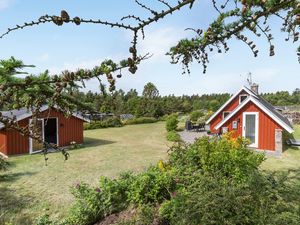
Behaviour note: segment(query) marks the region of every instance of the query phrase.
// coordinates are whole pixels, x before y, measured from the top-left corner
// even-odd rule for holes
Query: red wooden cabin
[[[285,131],[289,133],[295,132],[289,120],[279,112],[269,103],[258,94],[258,85],[252,84],[251,89],[244,87],[234,95],[218,110],[210,117],[206,123],[210,125],[211,132],[215,134],[221,134],[227,132],[232,132],[236,137],[240,136],[250,140],[250,147],[257,149],[279,154],[282,152],[282,132]]]
[[[62,111],[56,108],[50,108],[47,106],[43,106],[41,109],[41,114],[37,121],[37,125],[40,129],[41,135],[46,142],[56,144],[60,147],[69,146],[71,142],[75,142],[78,144],[83,144],[83,123],[89,121],[84,118],[79,114],[74,114],[67,118]],[[30,153],[34,153],[40,151],[43,147],[43,145],[32,139],[26,136],[21,135],[20,133],[14,130],[10,129],[6,129],[2,123],[0,123],[0,152],[6,155],[13,155]],[[3,116],[10,118],[15,116],[17,121],[19,125],[23,127],[28,126],[31,122],[32,116],[31,112],[24,108],[24,109],[1,112]]]

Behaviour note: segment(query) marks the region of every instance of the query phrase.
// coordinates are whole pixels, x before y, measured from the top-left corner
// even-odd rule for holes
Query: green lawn
[[[293,148],[289,148],[279,157],[268,157],[266,161],[263,163],[262,168],[263,169],[271,170],[275,171],[286,170],[295,170],[300,171],[300,148],[294,147]],[[293,135],[295,139],[300,139],[300,125],[295,125],[294,128],[295,131]]]
[[[60,153],[54,153],[49,155],[48,166],[45,166],[45,162],[42,155],[31,155],[12,157],[9,160],[12,165],[9,171],[0,175],[0,225],[4,217],[11,220],[17,224],[30,224],[32,219],[38,215],[48,213],[55,218],[60,218],[65,215],[72,201],[72,196],[70,193],[70,187],[79,181],[87,182],[95,185],[101,175],[113,177],[118,175],[122,171],[130,170],[135,171],[140,171],[151,164],[156,163],[159,159],[166,158],[167,154],[168,144],[165,137],[165,130],[164,123],[154,123],[156,124],[133,125],[120,128],[115,128],[85,131],[85,144],[84,148],[71,151],[69,160],[65,162]]]

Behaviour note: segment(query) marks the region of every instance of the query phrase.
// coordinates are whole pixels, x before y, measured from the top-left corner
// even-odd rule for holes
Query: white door
[[[44,119],[37,119],[35,123],[35,132],[43,138],[43,142],[44,140]],[[41,143],[34,139],[30,138],[30,153],[34,153],[42,150],[43,148],[43,143]],[[30,124],[34,123],[33,122],[32,118],[31,120],[30,118]],[[30,132],[32,132],[31,130]]]
[[[243,137],[249,140],[250,142],[250,147],[254,147],[257,148],[258,146],[258,133],[259,129],[258,119],[259,115],[258,112],[247,112],[243,113]]]

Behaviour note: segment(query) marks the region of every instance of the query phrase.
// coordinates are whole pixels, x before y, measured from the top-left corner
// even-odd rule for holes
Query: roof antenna
[[[250,71],[247,76],[247,81],[250,87],[253,83],[252,80],[252,74]]]

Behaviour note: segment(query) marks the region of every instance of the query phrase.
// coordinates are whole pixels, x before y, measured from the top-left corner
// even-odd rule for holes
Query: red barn
[[[289,133],[295,132],[289,120],[279,112],[269,103],[258,94],[258,84],[252,84],[251,89],[244,87],[234,95],[218,110],[210,117],[206,123],[210,125],[211,132],[215,134],[221,134],[227,132],[233,132],[235,136],[238,136],[246,138],[250,140],[250,145],[248,146],[256,149],[278,154],[282,153],[282,132],[285,131]]]
[[[44,141],[58,145],[60,147],[69,146],[71,142],[75,142],[79,144],[83,144],[83,123],[88,121],[79,114],[73,114],[69,117],[65,116],[62,111],[56,108],[50,108],[47,106],[43,106],[41,109],[41,114],[37,122],[37,126],[38,126]],[[12,155],[30,153],[34,153],[43,149],[43,145],[32,139],[28,137],[22,135],[18,132],[14,130],[10,129],[6,129],[2,123],[0,123],[0,152],[6,155]],[[28,126],[31,122],[32,118],[32,113],[28,109],[22,108],[24,109],[1,112],[4,117],[10,118],[15,117],[20,127],[24,127]]]

